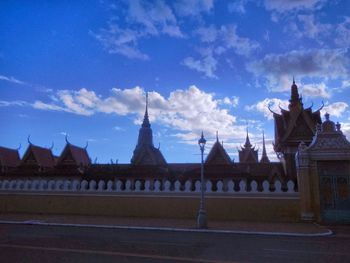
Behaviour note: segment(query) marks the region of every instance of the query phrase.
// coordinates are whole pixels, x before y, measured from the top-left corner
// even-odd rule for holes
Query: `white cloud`
[[[207,55],[200,59],[195,59],[192,57],[186,57],[183,61],[183,65],[187,66],[190,69],[195,70],[199,72],[204,73],[205,76],[209,78],[217,78],[216,74],[215,73],[217,66],[217,61],[213,56],[212,54],[207,54]]]
[[[327,105],[321,110],[321,114],[324,115],[325,113],[329,113],[331,116],[340,117],[344,111],[345,111],[348,106],[348,104],[344,102],[336,102]]]
[[[28,106],[29,104],[28,102],[19,100],[15,101],[6,101],[0,100],[0,107],[18,106]]]
[[[205,43],[209,43],[214,42],[217,38],[219,32],[217,30],[214,25],[211,25],[207,27],[199,27],[195,32],[195,34],[199,36],[201,41]]]
[[[335,43],[341,47],[349,47],[350,45],[350,17],[348,16],[346,17],[344,17],[344,21],[343,22],[338,24],[336,28],[336,31],[337,35],[335,39]]]
[[[268,80],[269,90],[282,92],[290,89],[291,76],[296,75],[300,80],[304,77],[314,77],[324,79],[344,79],[349,78],[350,74],[349,70],[350,64],[350,50],[344,49],[313,49],[309,50],[293,50],[293,51],[281,54],[267,54],[264,58],[251,62],[247,64],[247,70],[255,74],[256,76],[265,78]]]
[[[145,1],[136,0],[132,1],[127,1],[127,11],[124,27],[120,21],[111,20],[106,28],[101,28],[97,33],[93,32],[89,33],[98,40],[109,53],[122,55],[132,59],[138,59],[145,60],[149,59],[149,56],[141,51],[138,46],[140,41],[141,40],[151,36],[167,35],[171,37],[183,38],[184,36],[177,22],[177,20],[171,8],[164,1],[157,1],[152,3]]]
[[[228,3],[228,11],[232,13],[235,12],[241,14],[245,14],[246,12],[246,6],[249,0],[235,0],[233,1]]]
[[[164,33],[174,37],[184,37],[180,30],[177,24],[177,20],[170,7],[161,1],[157,1],[153,3],[150,3],[146,1],[135,0],[133,1],[129,1],[129,5],[128,20],[134,23],[139,24],[143,26],[143,32],[146,32],[146,34],[154,35],[158,35],[160,33]]]
[[[195,86],[191,86],[186,90],[179,89],[172,92],[167,99],[157,92],[149,92],[149,113],[151,122],[157,122],[173,129],[174,135],[187,143],[192,143],[191,140],[198,139],[198,135],[202,130],[205,131],[208,137],[214,137],[217,130],[220,132],[220,138],[224,140],[229,139],[240,139],[244,138],[245,130],[245,126],[238,125],[236,121],[236,117],[230,114],[228,110],[220,106],[223,101],[229,102],[232,104],[238,103],[238,97],[220,99],[216,99],[214,94],[203,92]],[[139,87],[128,89],[112,89],[109,97],[103,97],[86,89],[81,89],[77,91],[67,90],[62,90],[57,92],[57,97],[59,102],[53,101],[46,103],[38,101],[33,104],[36,109],[64,111],[80,115],[91,115],[97,113],[102,113],[122,115],[136,115],[135,123],[140,124],[143,118],[145,103],[145,91]]]
[[[271,120],[273,119],[273,115],[269,109],[269,108],[273,111],[277,113],[281,112],[280,111],[280,107],[284,109],[288,109],[289,101],[287,100],[283,100],[276,98],[265,98],[264,100],[260,101],[255,104],[250,106],[246,106],[245,109],[248,111],[257,111],[263,113],[263,114],[267,119]]]
[[[7,77],[9,76],[0,75],[0,80],[6,81],[12,83],[22,85],[29,85],[25,82],[17,79],[12,76]]]
[[[214,6],[214,0],[181,0],[174,3],[174,7],[177,14],[181,16],[197,16],[201,14],[202,13],[207,13],[211,11]]]
[[[220,31],[225,45],[228,49],[232,48],[237,54],[245,56],[249,56],[252,52],[253,51],[260,47],[259,46],[258,42],[251,40],[247,38],[241,37],[237,34],[237,26],[235,25],[230,25],[226,26],[222,26]]]
[[[313,10],[320,7],[325,1],[323,0],[264,0],[264,5],[267,10],[274,11],[280,13],[292,11],[305,10]]]
[[[144,34],[134,30],[128,29],[122,29],[117,25],[109,25],[108,29],[100,29],[99,33],[90,32],[90,34],[96,38],[110,54],[119,54],[127,57],[133,59],[138,59],[145,60],[149,59],[148,55],[141,52],[138,48],[138,39],[144,36]]]
[[[205,44],[205,46],[197,50],[200,54],[202,58],[196,59],[191,56],[184,59],[182,64],[193,70],[204,73],[205,76],[209,78],[218,78],[215,74],[218,62],[222,56],[231,50],[236,54],[248,57],[254,51],[259,48],[259,44],[257,42],[244,37],[239,36],[236,31],[238,26],[234,25],[224,25],[217,29],[213,24],[207,27],[201,27],[195,31],[195,35],[198,35],[201,42]]]
[[[311,97],[312,97],[330,98],[331,96],[331,95],[325,83],[321,82],[323,83],[315,84],[316,83],[310,84],[306,84],[302,85],[302,87],[301,91],[304,96]]]
[[[298,20],[303,24],[303,28],[299,33],[305,37],[318,40],[317,39],[321,36],[327,35],[329,34],[332,27],[330,24],[324,24],[317,22],[314,16],[315,15],[298,15]]]

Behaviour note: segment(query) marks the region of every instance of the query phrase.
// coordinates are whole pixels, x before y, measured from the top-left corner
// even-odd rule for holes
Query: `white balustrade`
[[[39,185],[39,189],[37,190],[44,190],[44,191],[48,189],[48,182],[45,180],[40,180]]]
[[[135,183],[135,190],[136,192],[140,192],[141,190],[141,186],[142,184],[140,180],[137,180]]]
[[[195,183],[195,192],[200,192],[201,190],[201,183],[198,179]]]
[[[217,189],[216,192],[218,193],[222,193],[223,191],[223,182],[222,181],[218,181],[216,185]]]
[[[103,180],[99,180],[98,183],[97,191],[104,191],[105,189],[105,181]]]
[[[107,190],[108,192],[112,192],[113,190],[113,181],[109,180],[107,183]]]
[[[275,188],[275,193],[282,193],[282,185],[280,181],[279,180],[275,180],[274,184]]]
[[[96,191],[97,189],[97,184],[95,180],[90,180],[88,190],[91,191]]]
[[[211,181],[209,180],[207,180],[205,184],[205,191],[206,193],[210,193],[213,192],[212,189],[212,185],[213,185]]]
[[[57,182],[56,180],[55,188],[57,191],[61,191],[64,190],[64,184],[62,180],[58,180]]]
[[[144,191],[146,192],[150,192],[151,190],[151,183],[150,179],[146,179],[144,186]]]
[[[76,179],[72,181],[68,179],[64,180],[49,180],[39,179],[32,180],[26,179],[28,180],[0,180],[0,190],[23,191],[97,191],[102,192],[106,191],[111,192],[139,192],[148,193],[152,192],[156,193],[161,192],[168,193],[199,193],[201,190],[201,181],[197,180],[193,182],[191,180],[187,180],[184,185],[184,189],[182,190],[181,182],[178,180],[173,183],[168,180],[163,181],[163,185],[160,180],[146,179],[144,182],[140,180],[133,181],[133,179],[126,180],[124,186],[122,181],[118,179],[114,181],[108,180],[109,181],[101,180],[97,182],[94,180],[87,181],[85,180],[81,181]],[[246,180],[235,181],[226,179],[224,181],[220,180],[216,182],[216,187],[213,187],[213,181],[207,180],[204,185],[206,193],[217,194],[241,194],[250,193],[259,194],[258,183],[254,180],[250,182],[250,191],[246,190],[248,189]],[[276,179],[274,183],[274,191],[270,193],[270,182],[265,179],[262,183],[262,193],[274,194],[283,194],[281,181]],[[295,186],[293,181],[289,180],[286,185],[287,189],[286,193],[295,193],[294,188]],[[235,184],[238,184],[237,190],[235,192]],[[192,190],[192,183],[194,183],[194,192]]]
[[[235,192],[234,189],[235,185],[234,181],[230,180],[227,185],[228,191],[228,193],[234,193]]]
[[[122,190],[122,185],[123,185],[122,181],[118,180],[117,180],[115,184],[115,189],[117,192],[121,192]]]
[[[270,189],[270,185],[268,181],[266,180],[264,180],[262,185],[263,187],[263,192],[266,193],[270,192],[269,187]]]
[[[132,183],[131,180],[128,179],[125,183],[125,191],[131,191],[131,187]]]
[[[55,189],[56,185],[56,182],[53,180],[49,180],[47,189],[48,191],[55,190],[57,189]]]
[[[191,192],[191,190],[192,182],[189,180],[187,180],[185,184],[185,192]]]
[[[73,180],[72,185],[72,191],[79,191],[81,189],[81,185],[79,180]]]
[[[154,183],[154,192],[160,192],[161,190],[161,182],[158,180],[157,179]]]
[[[246,192],[246,182],[243,180],[242,179],[239,183],[239,190],[240,188],[239,192],[242,193]]]
[[[81,185],[80,190],[83,191],[87,191],[88,189],[89,184],[88,181],[84,180],[81,182]]]
[[[166,180],[164,184],[164,190],[162,191],[166,192],[170,192],[171,190],[171,182],[167,180]]]
[[[294,193],[295,192],[294,189],[295,185],[293,181],[291,180],[290,179],[287,183],[287,188],[288,188],[287,192],[290,193]]]
[[[174,191],[178,193],[179,192],[181,191],[181,182],[177,180],[176,182],[175,180],[174,187]]]
[[[17,185],[17,181],[16,180],[12,180],[11,179],[10,184],[9,190],[12,190],[16,189]]]
[[[27,191],[30,190],[31,190],[32,182],[33,181],[27,180],[24,181],[24,186],[23,190]]]
[[[258,192],[257,187],[258,186],[256,181],[254,179],[251,183],[251,192],[253,193],[257,193]]]

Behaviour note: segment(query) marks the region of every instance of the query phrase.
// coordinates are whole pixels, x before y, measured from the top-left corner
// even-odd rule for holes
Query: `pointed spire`
[[[151,126],[149,121],[148,112],[148,92],[146,92],[146,105],[144,117],[143,121],[142,126],[143,127],[149,128]]]
[[[246,131],[247,135],[246,133],[246,140],[244,146],[246,148],[251,148],[252,145],[251,145],[248,132],[248,127],[247,125]]]
[[[219,142],[218,133],[218,131],[216,131],[216,138],[217,142]]]
[[[267,163],[271,161],[269,160],[266,152],[265,141],[264,134],[264,130],[263,133],[263,145],[262,156],[260,162],[263,163]]]
[[[300,97],[298,91],[298,87],[295,83],[295,79],[293,75],[293,83],[291,87],[291,97],[289,101],[290,103],[289,105],[289,109],[297,105],[300,105],[302,108],[302,100],[301,95]]]

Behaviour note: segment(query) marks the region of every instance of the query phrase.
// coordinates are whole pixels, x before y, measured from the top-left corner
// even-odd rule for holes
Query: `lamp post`
[[[202,131],[201,137],[198,141],[201,153],[201,191],[200,208],[198,213],[197,222],[197,227],[201,229],[207,228],[207,216],[205,208],[204,191],[205,187],[204,180],[204,169],[203,158],[206,141]]]

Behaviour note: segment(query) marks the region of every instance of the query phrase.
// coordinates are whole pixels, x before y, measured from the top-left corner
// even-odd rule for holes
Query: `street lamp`
[[[204,180],[204,167],[203,160],[204,150],[206,142],[205,137],[204,139],[203,130],[201,136],[202,137],[198,140],[198,144],[200,148],[201,154],[201,191],[200,208],[198,213],[197,222],[197,227],[202,229],[207,228],[207,218],[204,201],[204,191],[205,187]]]

